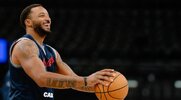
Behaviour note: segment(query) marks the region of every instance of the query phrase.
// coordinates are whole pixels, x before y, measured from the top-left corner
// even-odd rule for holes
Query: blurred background
[[[181,8],[179,3],[169,0],[160,0],[162,1],[154,0],[31,0],[0,0],[0,79],[0,100],[7,100],[2,96],[6,96],[9,84],[8,81],[8,53],[9,47],[13,41],[25,34],[25,30],[19,25],[19,16],[22,10],[28,5],[34,3],[42,3],[48,11],[52,20],[52,29],[53,33],[47,37],[45,43],[47,43],[56,49],[60,54],[62,58],[78,75],[85,76],[104,68],[113,68],[125,75],[129,82],[129,93],[125,100],[181,100],[181,79],[180,75],[181,69],[181,30],[180,26],[181,20]],[[56,100],[97,100],[95,94],[79,92],[71,89],[69,90],[56,90],[56,95],[55,93]]]

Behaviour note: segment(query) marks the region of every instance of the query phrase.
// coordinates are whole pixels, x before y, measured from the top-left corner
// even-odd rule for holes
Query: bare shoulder
[[[58,62],[62,62],[62,59],[58,51],[56,51],[56,61]]]
[[[25,58],[27,57],[38,56],[38,49],[36,45],[33,41],[28,39],[24,39],[24,40],[19,41],[14,48],[14,50],[12,50],[16,53],[14,54],[17,54],[22,57]]]

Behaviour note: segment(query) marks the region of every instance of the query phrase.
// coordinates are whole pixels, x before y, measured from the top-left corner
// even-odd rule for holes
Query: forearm
[[[42,75],[40,79],[43,85],[41,86],[46,87],[60,89],[66,89],[71,88],[79,91],[90,92],[94,92],[94,87],[86,86],[85,85],[85,81],[83,77],[77,76],[71,76],[58,74],[56,73],[47,72],[43,74]]]
[[[81,77],[70,76],[58,74],[57,73],[45,72],[47,73],[43,73],[40,77],[40,81],[41,79],[42,86],[52,88],[62,89],[71,88],[77,87],[78,84],[83,85],[83,79],[81,79]]]

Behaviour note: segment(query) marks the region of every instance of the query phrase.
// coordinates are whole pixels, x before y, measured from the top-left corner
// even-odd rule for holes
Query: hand
[[[105,86],[108,86],[108,83],[112,82],[113,81],[113,77],[115,76],[114,70],[112,69],[105,69],[98,71],[92,74],[87,77],[87,85],[90,86],[95,86],[97,84],[101,84]],[[105,82],[106,80],[107,82]]]

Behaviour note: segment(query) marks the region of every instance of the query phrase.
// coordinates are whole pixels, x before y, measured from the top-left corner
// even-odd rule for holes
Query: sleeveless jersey
[[[54,100],[54,95],[53,97],[54,91],[54,89],[50,88],[39,87],[25,72],[22,67],[17,68],[15,64],[13,64],[11,60],[11,56],[13,48],[16,44],[17,42],[21,41],[21,37],[19,40],[20,41],[15,41],[12,45],[10,49],[10,62],[9,66],[10,72],[10,90],[9,94],[10,100]],[[44,50],[40,47],[38,43],[34,40],[32,36],[28,34],[27,34],[22,37],[22,38],[29,39],[33,41],[34,41],[37,46],[39,50],[39,58],[41,59],[45,66],[47,71],[51,72],[55,72],[56,68],[56,64],[55,59],[56,58],[55,51],[53,48],[45,44],[43,44],[44,48]]]

